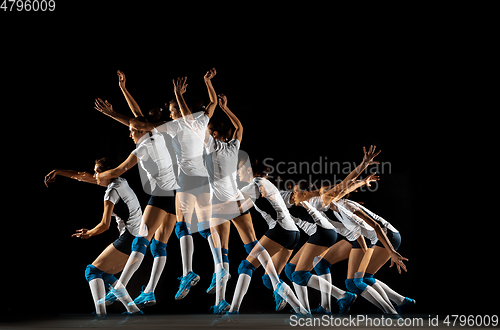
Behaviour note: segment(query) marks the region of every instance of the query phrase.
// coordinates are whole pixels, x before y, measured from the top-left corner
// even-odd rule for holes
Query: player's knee
[[[153,238],[151,243],[150,250],[154,258],[165,256],[166,258],[167,254],[167,250],[166,252],[167,244],[168,243],[163,243]]]
[[[175,233],[178,239],[179,239],[184,236],[188,235],[192,235],[190,229],[190,223],[189,223],[181,221],[179,222],[177,222],[175,226]]]
[[[292,281],[297,284],[301,286],[307,286],[307,284],[312,275],[309,271],[296,271],[292,273]]]
[[[91,264],[88,264],[85,271],[85,276],[88,282],[89,282],[94,279],[99,278],[103,279],[102,278],[104,271],[100,270],[96,267]]]
[[[238,273],[239,275],[244,274],[246,274],[250,276],[251,277],[253,273],[256,269],[251,263],[246,260],[243,260],[240,264],[238,268]]]

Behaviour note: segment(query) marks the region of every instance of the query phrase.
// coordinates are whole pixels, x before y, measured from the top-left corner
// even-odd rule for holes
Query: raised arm
[[[138,157],[131,153],[127,159],[121,164],[117,167],[115,168],[98,174],[96,178],[98,183],[102,180],[107,179],[112,179],[116,178],[120,176],[138,163]]]
[[[211,118],[217,105],[217,95],[212,84],[211,79],[216,75],[216,71],[215,68],[213,68],[207,72],[204,77],[204,80],[208,90],[210,101],[210,102],[207,106],[205,112],[208,117]]]
[[[125,86],[126,80],[125,74],[122,71],[118,70],[117,73],[119,80],[119,86],[131,110],[135,117],[143,116],[142,112],[139,106],[135,100],[128,91]]]
[[[375,152],[376,146],[371,145],[367,154],[365,147],[363,147],[364,155],[363,159],[360,165],[355,168],[343,181],[324,193],[322,197],[324,202],[326,206],[340,193],[346,191],[349,187],[355,180],[369,165],[377,164],[380,163],[372,160],[382,151]]]
[[[87,239],[93,236],[99,235],[109,229],[111,220],[112,213],[114,208],[114,204],[108,200],[104,202],[104,210],[102,218],[100,223],[95,226],[94,228],[89,230],[84,228],[78,230],[70,237],[75,237],[83,239]]]
[[[223,94],[219,94],[219,104],[221,108],[227,115],[235,128],[232,139],[238,139],[241,144],[243,132],[243,127],[241,123],[237,117],[231,112],[227,106],[227,97]]]
[[[369,216],[362,210],[357,210],[353,213],[363,220],[369,225],[374,228],[378,238],[384,246],[388,252],[390,256],[391,260],[391,268],[395,263],[398,271],[401,275],[401,267],[406,272],[406,267],[403,262],[403,260],[408,261],[408,259],[403,257],[398,253],[396,252],[391,243],[382,229],[380,225]]]
[[[130,122],[132,118],[121,114],[114,111],[112,105],[107,101],[108,100],[104,101],[103,100],[99,98],[95,100],[95,104],[94,108],[97,110],[110,117],[127,126],[129,126]]]
[[[174,89],[174,91],[179,108],[182,115],[184,117],[191,115],[191,111],[187,105],[184,99],[183,95],[186,91],[187,85],[186,81],[188,77],[180,77],[176,79],[178,80],[173,79]]]
[[[51,183],[55,181],[57,175],[58,175],[85,182],[90,183],[97,184],[97,181],[90,173],[86,172],[80,172],[72,170],[65,170],[55,169],[45,176],[45,177],[44,181],[47,188],[49,183]]]

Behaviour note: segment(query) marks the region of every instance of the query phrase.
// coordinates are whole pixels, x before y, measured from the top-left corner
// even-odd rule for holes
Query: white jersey
[[[215,139],[207,133],[206,136],[206,167],[208,174],[210,184],[213,191],[214,197],[223,202],[230,200],[240,200],[244,198],[239,191],[237,185],[236,177],[238,162],[238,154],[240,146],[240,141],[237,139],[233,139],[228,142],[225,142]]]
[[[179,188],[175,174],[173,171],[172,159],[165,145],[164,137],[154,128],[151,135],[146,134],[138,141],[136,149],[131,152],[139,159],[140,165],[145,172],[148,181],[152,192],[158,187],[165,191],[171,191]],[[144,177],[140,175],[144,185]]]
[[[189,119],[183,117],[165,123],[157,127],[158,131],[168,133],[172,138],[173,144],[180,171],[190,176],[198,176],[207,177],[208,174],[204,164],[204,145],[205,131],[209,121],[209,118],[202,110],[191,115]]]
[[[269,202],[276,213],[276,221],[283,229],[291,231],[298,231],[298,229],[288,210],[286,204],[277,188],[265,178],[256,177],[249,184],[241,189],[241,192],[247,195],[255,205],[256,200],[262,195]],[[256,210],[259,211],[269,224],[268,220],[269,216],[266,212],[262,212],[260,208],[256,207]]]
[[[363,220],[353,214],[354,211],[348,211],[347,206],[342,200],[336,203],[338,211],[332,210],[338,221],[331,219],[324,213],[330,209],[330,205],[324,205],[321,196],[310,198],[309,203],[311,204],[325,216],[341,235],[345,236],[350,241],[354,241],[362,235],[370,240],[374,245],[378,240],[375,230]]]
[[[133,236],[139,236],[139,230],[142,218],[142,214],[141,207],[136,195],[129,185],[126,179],[118,177],[109,184],[104,196],[104,201],[111,201],[114,205],[113,212],[112,214],[115,218],[120,235],[124,233],[126,228]]]

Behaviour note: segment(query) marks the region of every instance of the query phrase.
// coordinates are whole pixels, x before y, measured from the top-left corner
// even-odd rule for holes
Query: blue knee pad
[[[154,258],[160,257],[163,256],[167,257],[167,250],[166,252],[167,244],[168,243],[163,243],[153,238],[150,246],[150,250]]]
[[[226,263],[229,263],[228,254],[228,249],[222,248],[221,253],[222,251],[222,261]]]
[[[257,270],[256,269],[251,263],[246,260],[243,260],[240,264],[238,268],[238,274],[240,275],[243,273],[248,275],[251,277],[252,277],[253,271]]]
[[[257,240],[256,240],[252,242],[244,245],[245,251],[248,253],[246,254],[250,254],[252,250],[254,247],[258,242]]]
[[[297,284],[301,286],[307,286],[307,284],[309,280],[312,275],[309,271],[296,271],[292,273],[292,281]]]
[[[361,290],[355,285],[354,280],[355,279],[347,279],[346,278],[345,283],[347,290],[358,295],[362,293],[365,290]]]
[[[199,234],[204,238],[207,239],[211,234],[209,221],[205,221],[201,222],[198,222],[197,226]]]
[[[184,236],[189,235],[193,236],[192,235],[190,229],[191,224],[186,222],[177,222],[175,226],[175,233],[178,239],[179,239]]]
[[[373,274],[365,273],[365,275],[363,279],[363,282],[371,286],[376,283],[376,279],[375,281],[374,276]]]
[[[85,276],[88,282],[96,278],[101,278],[102,280],[102,276],[104,272],[104,271],[99,270],[99,269],[91,264],[88,264],[85,271]]]
[[[317,275],[331,274],[330,273],[330,268],[331,264],[325,259],[322,258],[315,266],[314,269]]]
[[[268,274],[264,274],[262,277],[263,284],[270,290],[273,291],[272,283]]]
[[[367,287],[368,286],[367,284],[363,282],[364,273],[360,272],[356,272],[354,275],[354,284],[362,291],[364,291]]]
[[[295,270],[296,266],[296,265],[291,263],[287,263],[284,268],[284,271],[289,280],[293,282],[292,275]]]
[[[145,254],[148,246],[149,245],[149,241],[145,238],[140,236],[136,236],[132,244],[132,251],[135,251]]]

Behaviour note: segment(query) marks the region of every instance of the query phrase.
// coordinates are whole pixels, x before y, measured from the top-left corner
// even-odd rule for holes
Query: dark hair
[[[95,160],[95,163],[100,172],[104,172],[111,169],[115,168],[117,166],[117,162],[114,158],[108,157],[104,157]]]
[[[212,117],[208,125],[212,131],[216,131],[224,140],[228,139],[231,132],[231,130],[224,122],[219,120]]]
[[[269,167],[258,161],[258,160],[255,159],[250,162],[254,176],[259,177],[267,177],[267,175],[271,172]]]

